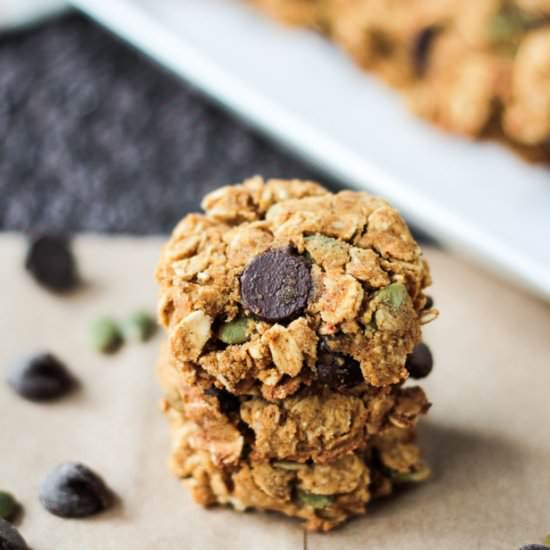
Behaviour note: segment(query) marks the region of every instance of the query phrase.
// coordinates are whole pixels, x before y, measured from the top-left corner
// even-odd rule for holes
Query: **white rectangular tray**
[[[395,95],[371,77],[361,72],[336,48],[313,33],[285,28],[257,13],[240,0],[73,0],[74,4],[170,69],[295,152],[349,185],[370,190],[387,198],[413,222],[452,249],[468,255],[481,263],[550,299],[550,169],[527,164],[496,143],[474,143],[439,132],[410,115]]]

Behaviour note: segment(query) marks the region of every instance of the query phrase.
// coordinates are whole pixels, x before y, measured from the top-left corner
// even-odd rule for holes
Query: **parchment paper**
[[[422,384],[434,404],[419,433],[435,475],[431,481],[372,507],[371,514],[327,535],[304,535],[297,522],[271,514],[242,514],[222,509],[206,511],[195,505],[166,467],[169,444],[168,426],[158,409],[159,394],[153,367],[161,335],[148,344],[128,344],[112,358],[99,355],[89,347],[89,325],[97,316],[109,314],[122,320],[138,308],[147,307],[153,310],[157,294],[152,275],[162,239],[80,237],[74,246],[86,286],[68,298],[55,297],[37,286],[23,271],[24,242],[18,236],[0,236],[0,372],[15,355],[45,348],[59,354],[81,381],[80,391],[54,404],[32,404],[14,395],[4,383],[0,383],[0,488],[14,493],[26,509],[18,527],[34,550],[135,550],[330,549],[515,549],[528,542],[539,542],[550,530],[550,308],[539,301],[439,251],[428,251],[434,278],[433,296],[443,315],[426,329],[426,340],[435,352],[436,364],[431,377]],[[56,464],[66,460],[80,460],[99,472],[120,498],[116,508],[89,520],[64,520],[46,513],[37,501],[37,488],[42,476]]]

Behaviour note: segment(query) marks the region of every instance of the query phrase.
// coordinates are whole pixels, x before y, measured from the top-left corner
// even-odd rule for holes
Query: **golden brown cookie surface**
[[[169,331],[172,354],[181,362],[189,362],[215,378],[219,387],[237,394],[260,392],[266,397],[270,395],[285,396],[319,378],[317,367],[320,356],[319,347],[323,348],[323,379],[330,381],[331,365],[335,371],[345,355],[344,369],[358,365],[361,373],[354,383],[365,381],[376,386],[399,382],[407,378],[404,360],[418,342],[426,298],[421,290],[430,282],[429,273],[417,245],[399,214],[382,200],[360,192],[329,193],[313,182],[252,179],[241,185],[223,188],[204,198],[205,215],[190,214],[179,223],[163,252],[157,275],[162,293],[160,320]]]
[[[550,162],[550,88],[548,84],[550,61],[548,44],[550,29],[550,2],[546,0],[301,0],[252,0],[253,4],[286,23],[308,27],[320,31],[350,55],[360,67],[373,72],[399,91],[413,111],[444,129],[471,137],[490,137],[503,141],[532,160]]]
[[[431,283],[428,266],[402,218],[386,201],[361,192],[330,193],[314,182],[254,179],[219,189],[203,199],[204,214],[188,214],[178,225],[163,249],[156,276],[161,290],[159,317],[169,336],[156,368],[166,396],[162,406],[171,424],[173,437],[172,470],[190,485],[193,497],[202,505],[229,504],[238,509],[273,510],[304,519],[308,529],[329,530],[351,516],[365,513],[368,500],[390,493],[395,483],[419,480],[428,476],[415,441],[416,423],[431,406],[421,388],[404,386],[410,371],[416,378],[429,375],[431,354],[419,345],[421,326],[438,315],[423,290]]]

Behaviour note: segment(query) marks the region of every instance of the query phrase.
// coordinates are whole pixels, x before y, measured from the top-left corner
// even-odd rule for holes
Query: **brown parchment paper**
[[[159,393],[153,367],[161,335],[148,344],[129,344],[111,358],[93,353],[88,342],[90,322],[104,313],[122,319],[141,307],[154,308],[157,292],[151,276],[159,254],[160,239],[79,237],[74,245],[86,286],[69,297],[57,298],[35,285],[23,271],[24,243],[18,236],[0,236],[0,372],[14,355],[47,348],[60,356],[81,381],[81,390],[59,402],[35,405],[17,397],[0,382],[0,488],[14,493],[26,509],[18,527],[34,550],[130,550],[335,549],[515,549],[528,542],[539,542],[550,530],[550,310],[547,305],[441,252],[428,250],[434,278],[433,296],[443,315],[426,329],[426,340],[434,351],[436,363],[432,376],[422,384],[434,404],[419,433],[435,475],[429,482],[373,506],[371,514],[327,535],[304,535],[297,522],[271,514],[242,514],[222,509],[206,511],[195,505],[166,468],[169,445],[168,428],[158,409]],[[120,497],[116,508],[89,520],[63,520],[44,512],[37,500],[37,487],[43,475],[58,462],[77,459],[97,470]]]

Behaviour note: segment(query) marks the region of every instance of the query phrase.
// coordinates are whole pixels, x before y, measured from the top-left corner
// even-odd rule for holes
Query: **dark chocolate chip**
[[[416,33],[413,38],[411,46],[411,56],[412,62],[415,72],[418,77],[422,77],[425,73],[428,67],[429,58],[431,47],[435,38],[439,32],[439,28],[434,26],[428,26]]]
[[[434,305],[434,301],[432,296],[428,295],[426,297],[426,302],[424,306],[424,310],[428,310],[432,309]]]
[[[205,391],[206,394],[217,398],[219,403],[220,409],[224,414],[228,414],[232,412],[238,412],[240,408],[240,402],[239,398],[233,395],[227,391],[223,389],[216,388],[214,385]]]
[[[333,350],[331,346],[331,338],[326,336],[322,336],[319,340],[318,349],[318,353],[331,353]]]
[[[433,369],[433,356],[428,346],[423,343],[419,343],[414,349],[412,353],[408,355],[405,365],[406,368],[412,378],[419,379],[427,377]]]
[[[1,518],[0,519],[0,550],[29,550],[29,548],[25,541],[13,525]]]
[[[316,367],[318,379],[321,383],[325,384],[334,389],[343,389],[352,387],[363,382],[364,379],[358,362],[352,358],[338,353],[323,351],[320,345]]]
[[[70,374],[63,363],[50,353],[42,353],[34,355],[23,357],[16,360],[8,370],[7,381],[11,388],[22,397],[35,401],[43,401],[56,399],[68,393],[76,384],[75,380]]]
[[[57,466],[44,478],[39,490],[39,499],[42,505],[51,513],[57,516],[68,518],[84,517],[96,514],[106,509],[112,501],[112,496],[102,479],[84,464],[67,462]]]
[[[244,305],[256,318],[270,322],[287,321],[301,314],[307,304],[312,288],[312,282],[309,265],[305,259],[295,254],[290,247],[267,251],[254,258],[246,267],[240,278],[241,298]]]
[[[65,237],[49,235],[42,235],[31,240],[27,254],[25,266],[37,282],[51,290],[58,292],[68,291],[75,288],[78,284],[78,279],[76,265],[70,246],[69,240]]]
[[[545,545],[539,544],[527,544],[518,549],[521,550],[550,550],[550,547]]]

